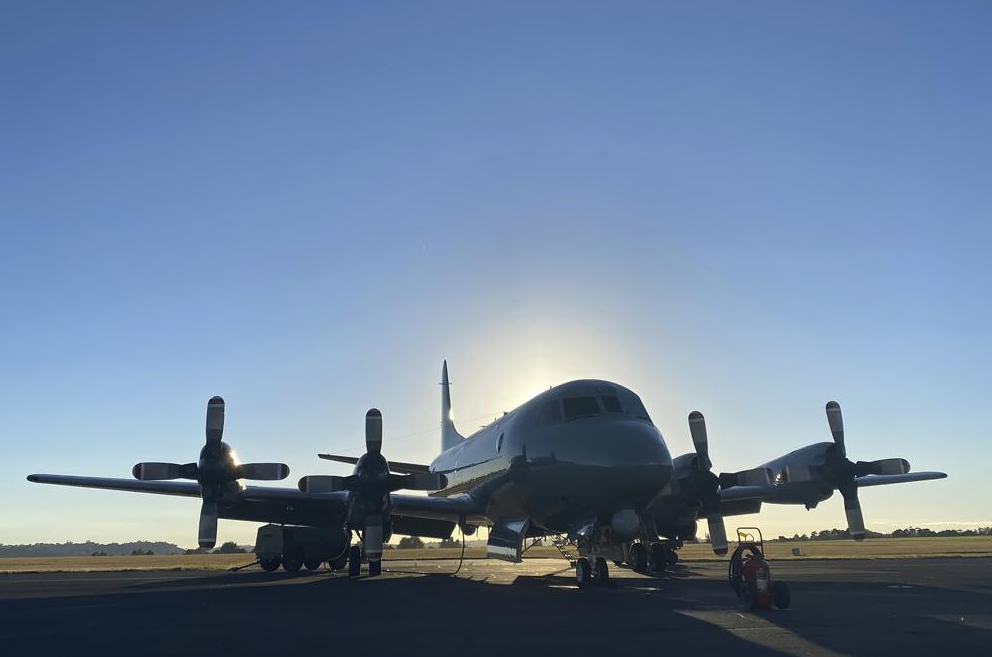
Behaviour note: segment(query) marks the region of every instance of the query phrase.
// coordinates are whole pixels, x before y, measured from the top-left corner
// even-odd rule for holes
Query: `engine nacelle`
[[[813,508],[820,502],[832,496],[834,488],[827,477],[824,469],[837,446],[833,443],[825,442],[806,446],[759,466],[770,470],[776,490],[775,494],[762,498],[769,503],[792,504],[803,503],[809,508]]]

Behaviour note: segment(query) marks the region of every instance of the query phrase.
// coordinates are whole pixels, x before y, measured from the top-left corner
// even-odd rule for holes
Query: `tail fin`
[[[464,438],[456,430],[453,423],[451,409],[450,391],[446,360],[445,359],[442,369],[442,379],[441,384],[442,388],[441,411],[441,447],[442,451],[447,450],[459,444]]]

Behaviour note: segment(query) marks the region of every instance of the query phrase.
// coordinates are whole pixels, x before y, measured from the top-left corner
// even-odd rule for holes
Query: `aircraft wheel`
[[[368,565],[369,567],[369,576],[376,576],[380,575],[382,563],[379,559],[375,561],[369,561]]]
[[[678,552],[674,550],[669,549],[667,554],[668,560],[668,565],[674,565],[678,563],[680,559]]]
[[[303,551],[298,548],[293,548],[283,556],[282,565],[286,572],[298,572],[303,565],[304,557]]]
[[[791,594],[788,585],[782,581],[778,581],[773,584],[774,605],[780,609],[787,609],[791,603]]]
[[[259,559],[260,565],[265,572],[272,572],[279,568],[281,564],[282,560],[281,556],[277,557],[272,557]]]
[[[304,565],[308,571],[314,571],[318,570],[321,566],[323,560],[317,559],[304,559]]]
[[[663,573],[668,563],[667,549],[663,545],[656,543],[652,543],[650,551],[650,571],[657,573]]]
[[[348,551],[348,557],[349,577],[359,577],[361,570],[361,561],[362,553],[360,545],[353,545]]]
[[[580,557],[576,562],[575,566],[576,572],[576,580],[580,589],[588,586],[592,578],[591,566],[589,560],[584,557]]]
[[[629,556],[629,562],[632,568],[635,572],[644,573],[647,569],[647,551],[643,543],[636,543],[631,546]]]
[[[605,585],[609,579],[609,571],[607,562],[605,558],[600,557],[595,560],[595,572],[594,577],[598,584]]]

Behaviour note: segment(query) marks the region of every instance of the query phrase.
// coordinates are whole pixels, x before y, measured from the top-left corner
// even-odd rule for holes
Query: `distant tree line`
[[[143,554],[153,553],[162,555],[177,554],[182,554],[183,550],[174,544],[165,542],[136,541],[123,543],[99,543],[88,541],[81,543],[68,542],[62,543],[38,543],[27,545],[0,545],[0,557],[43,557],[104,555],[109,556],[131,555],[139,552]]]
[[[945,537],[992,536],[992,527],[980,527],[976,529],[966,529],[962,530],[950,529],[937,531],[927,528],[912,527],[903,529],[898,529],[889,533],[867,531],[867,538],[920,538]],[[786,542],[828,540],[841,540],[850,538],[849,529],[834,529],[814,531],[809,534],[795,534],[791,537],[780,536],[775,540]]]

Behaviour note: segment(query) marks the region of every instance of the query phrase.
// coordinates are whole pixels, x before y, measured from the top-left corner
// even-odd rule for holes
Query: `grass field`
[[[851,541],[770,542],[766,544],[766,554],[771,560],[913,558],[930,557],[992,557],[992,537],[967,537],[891,539],[873,539],[858,543]],[[250,554],[218,555],[206,555],[15,558],[0,558],[0,573],[35,572],[73,572],[139,570],[223,570],[249,563],[255,558]],[[461,552],[459,548],[413,550],[387,550],[385,560],[420,560],[444,558],[458,558]],[[706,544],[686,545],[679,555],[686,561],[718,559]],[[561,558],[557,550],[551,547],[535,547],[525,552],[525,558]],[[465,553],[466,558],[485,558],[485,549],[480,547],[468,547]],[[799,548],[801,553],[799,557],[790,555],[792,548]]]

